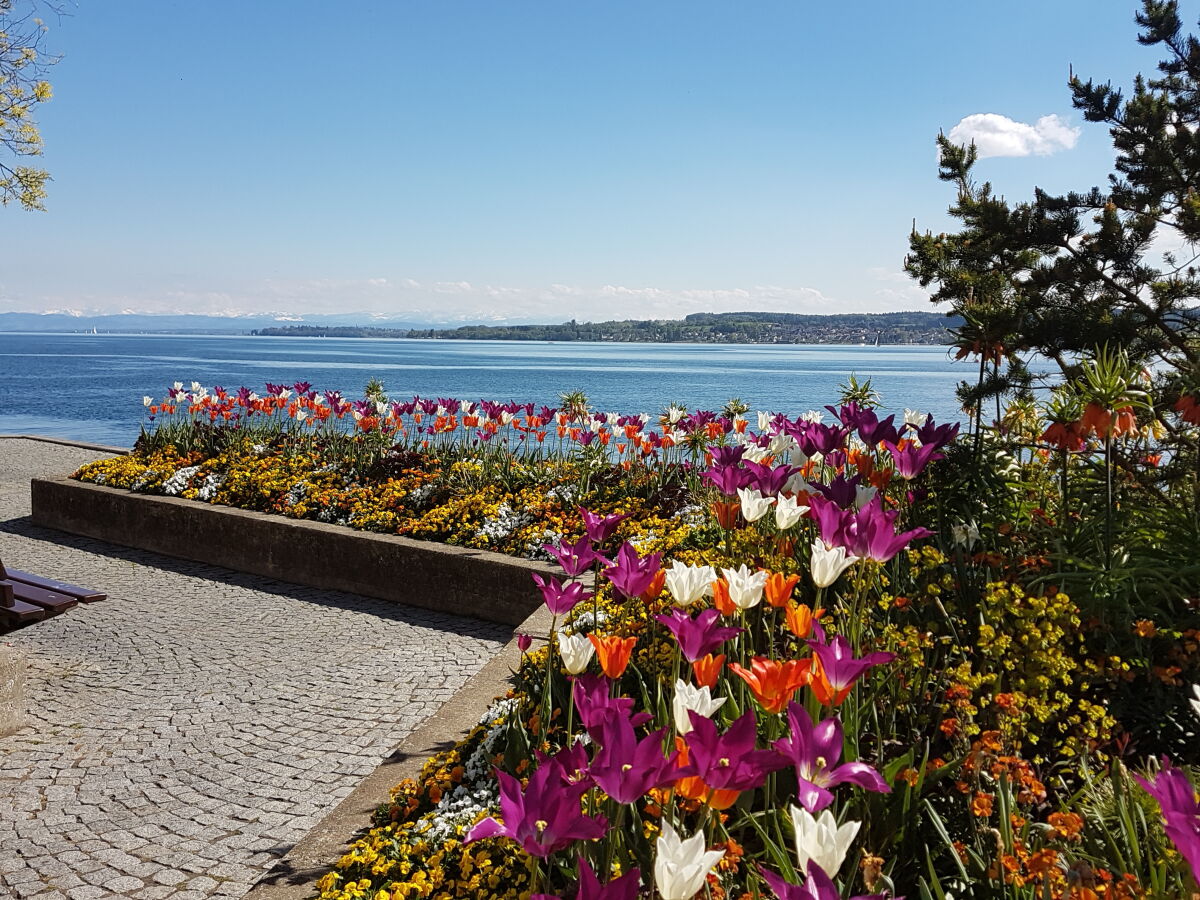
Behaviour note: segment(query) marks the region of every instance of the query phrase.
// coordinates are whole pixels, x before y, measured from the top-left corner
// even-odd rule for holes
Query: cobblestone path
[[[500,648],[508,633],[500,626],[339,593],[305,588],[36,528],[28,521],[30,476],[65,474],[99,454],[73,447],[0,438],[0,558],[15,567],[106,591],[110,598],[0,637],[29,655],[28,727],[0,741],[0,896],[46,900],[97,900],[112,896],[167,900],[239,897],[286,851]]]

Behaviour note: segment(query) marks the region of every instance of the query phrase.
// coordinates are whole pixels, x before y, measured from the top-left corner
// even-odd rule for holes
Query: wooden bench
[[[35,575],[19,570],[6,569],[0,560],[0,626],[14,627],[63,613],[82,602],[89,603],[105,599],[106,595],[98,591]]]

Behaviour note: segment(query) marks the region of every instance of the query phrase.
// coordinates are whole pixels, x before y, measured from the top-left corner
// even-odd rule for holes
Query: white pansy
[[[662,832],[656,843],[656,858],[654,868],[655,883],[663,900],[691,900],[703,887],[709,873],[724,856],[724,851],[706,851],[704,831],[699,832],[684,841],[665,819],[662,824]]]
[[[810,560],[810,572],[816,587],[823,588],[832,585],[848,567],[858,560],[856,556],[848,555],[846,549],[840,546],[832,549],[826,547],[822,540],[818,539],[813,542]]]
[[[775,519],[777,527],[782,531],[788,530],[797,524],[808,511],[810,507],[799,504],[794,497],[785,494],[778,498],[775,510]]]
[[[760,603],[768,572],[761,570],[751,573],[744,563],[735,570],[727,568],[722,568],[722,574],[727,582],[730,599],[738,608],[743,610],[752,608]]]
[[[766,515],[774,502],[775,497],[764,497],[758,490],[751,488],[739,488],[737,492],[741,505],[741,513],[747,522],[754,522]]]
[[[685,607],[699,601],[710,591],[712,582],[716,580],[715,570],[710,565],[693,566],[674,560],[665,575],[665,584],[677,606]]]
[[[556,636],[560,654],[562,658],[564,666],[569,674],[578,675],[586,669],[594,653],[594,646],[587,636],[581,634],[567,635],[559,631]]]
[[[861,826],[860,821],[849,821],[839,827],[831,811],[826,808],[817,818],[803,808],[791,806],[790,811],[794,827],[798,863],[797,870],[806,870],[810,860],[820,867],[831,879],[835,878],[844,862],[849,849]]]
[[[672,703],[672,707],[676,730],[681,735],[688,734],[693,730],[688,713],[693,711],[709,719],[726,701],[725,697],[712,697],[709,687],[695,687],[682,680],[677,680],[675,684],[675,692]]]

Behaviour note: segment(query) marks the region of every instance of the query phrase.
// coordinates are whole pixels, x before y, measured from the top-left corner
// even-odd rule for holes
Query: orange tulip
[[[620,678],[628,665],[631,653],[636,643],[636,637],[623,638],[616,636],[600,637],[594,634],[589,634],[589,639],[595,648],[597,657],[605,675],[614,680]]]
[[[799,580],[798,574],[786,577],[781,573],[771,573],[767,578],[764,589],[764,597],[769,605],[776,608],[782,608],[786,606],[791,598],[792,593]]]
[[[738,514],[740,510],[740,501],[713,501],[712,506],[712,511],[720,527],[726,530],[731,530],[739,525]]]
[[[723,615],[728,616],[736,615],[737,610],[737,606],[733,603],[729,593],[728,583],[723,579],[718,579],[712,583],[714,607]]]
[[[811,659],[780,661],[754,656],[750,672],[734,662],[728,667],[749,686],[755,699],[767,712],[778,713],[782,711],[798,689],[812,681]]]
[[[726,658],[724,654],[714,655],[710,653],[693,661],[692,666],[697,685],[703,687],[715,688],[721,671],[724,665]]]
[[[649,603],[659,598],[664,588],[666,573],[664,569],[660,569],[654,576],[649,586],[640,596],[643,601]]]
[[[825,609],[818,609],[814,612],[810,607],[804,604],[789,603],[786,609],[786,623],[789,631],[798,638],[805,639],[811,634],[814,621],[819,619],[824,613]]]

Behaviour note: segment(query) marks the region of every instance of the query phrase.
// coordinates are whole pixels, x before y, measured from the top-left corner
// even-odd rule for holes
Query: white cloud
[[[995,113],[977,113],[965,117],[950,130],[948,137],[955,143],[967,144],[974,140],[980,157],[1023,157],[1033,155],[1043,156],[1074,147],[1081,132],[1079,128],[1070,125],[1057,115],[1042,116],[1032,126]]]

